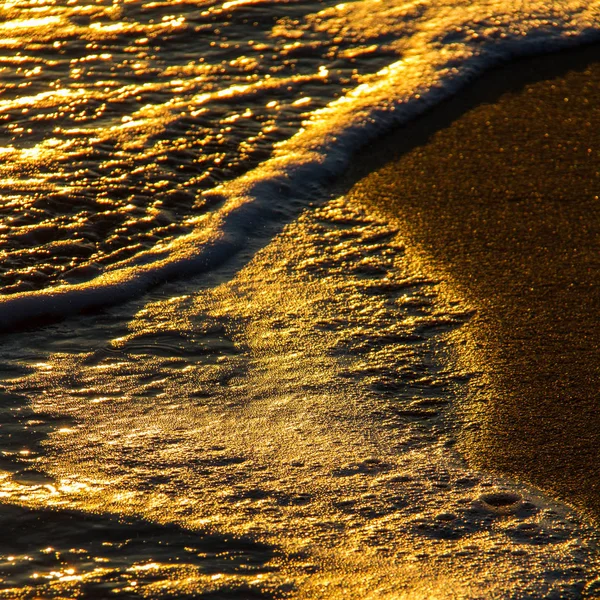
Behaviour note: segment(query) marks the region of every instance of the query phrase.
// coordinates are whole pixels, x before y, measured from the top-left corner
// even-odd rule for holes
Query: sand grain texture
[[[600,518],[600,327],[600,274],[600,169],[598,131],[600,124],[600,49],[591,46],[574,52],[525,60],[487,75],[469,90],[411,126],[395,132],[377,150],[369,166],[394,151],[396,158],[360,181],[353,190],[367,204],[399,223],[416,251],[477,310],[469,326],[471,366],[483,373],[486,384],[474,390],[467,412],[471,424],[462,434],[461,449],[473,465],[505,473],[531,483]]]

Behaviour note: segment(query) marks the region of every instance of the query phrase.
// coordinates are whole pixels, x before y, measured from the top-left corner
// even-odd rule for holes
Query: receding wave
[[[221,17],[229,28],[228,38],[219,42],[220,51],[229,53],[212,56],[212,66],[186,54],[177,67],[161,66],[157,57],[138,58],[146,80],[126,82],[131,72],[118,85],[94,83],[94,92],[77,92],[76,86],[52,92],[39,89],[25,97],[15,89],[0,104],[0,113],[38,119],[32,139],[17,131],[5,149],[2,186],[11,190],[2,207],[3,286],[0,301],[0,326],[7,328],[33,317],[61,317],[89,308],[125,301],[166,280],[201,273],[218,265],[246,246],[249,238],[263,236],[267,223],[279,223],[295,214],[307,201],[322,197],[327,184],[344,170],[355,151],[388,130],[409,121],[458,90],[483,71],[520,55],[553,51],[600,38],[600,7],[581,1],[569,3],[568,12],[544,1],[530,3],[526,12],[491,0],[467,8],[459,2],[441,3],[386,1],[374,13],[367,2],[332,5],[315,14],[299,3],[298,18],[283,14],[264,25],[261,3],[227,3],[155,25],[138,17],[138,25],[113,19],[112,24],[80,23],[67,37],[88,48],[101,41],[124,49],[123,41],[149,49],[151,36],[183,43],[204,28],[214,28]],[[235,23],[252,14],[263,27],[258,56],[248,57],[232,41]],[[236,122],[254,116],[257,128],[244,124],[244,140],[237,135]],[[85,127],[64,126],[64,111],[84,121]],[[43,23],[48,40],[58,25],[55,18]],[[35,202],[22,203],[22,194],[35,187]],[[79,159],[75,170],[53,165]],[[40,25],[13,19],[15,29]],[[62,216],[47,218],[47,203]],[[147,81],[152,67],[157,69],[157,81]],[[93,63],[109,61],[96,54]],[[32,174],[30,165],[37,159],[39,164]],[[294,71],[287,74],[281,60]],[[278,58],[266,56],[276,49]],[[259,56],[269,64],[261,68]],[[35,80],[35,60],[30,66]]]

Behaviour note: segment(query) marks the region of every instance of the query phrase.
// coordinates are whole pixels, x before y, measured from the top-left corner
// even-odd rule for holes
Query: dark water
[[[385,66],[392,52],[366,50],[355,36],[334,40],[335,31],[320,32],[318,25],[326,19],[313,13],[333,3],[296,2],[182,3],[75,3],[66,7],[34,2],[30,7],[5,8],[3,29],[15,37],[3,41],[1,61],[3,84],[0,108],[2,116],[2,259],[0,283],[2,294],[41,289],[49,285],[86,281],[107,267],[184,233],[189,233],[197,216],[213,207],[200,193],[251,170],[271,155],[274,144],[294,135],[310,113],[355,87],[360,78]]]

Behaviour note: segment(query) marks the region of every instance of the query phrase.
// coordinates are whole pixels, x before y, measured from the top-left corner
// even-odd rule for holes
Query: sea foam
[[[373,3],[368,1],[336,5],[306,18],[302,23],[291,21],[280,23],[278,33],[310,51],[308,31],[318,31],[323,37],[343,30],[345,37],[361,39],[354,52],[379,53],[392,59],[375,74],[361,76],[356,86],[322,108],[314,110],[294,135],[274,145],[272,155],[255,169],[202,194],[203,199],[218,207],[212,212],[188,219],[186,225],[192,231],[105,267],[98,277],[82,283],[65,284],[36,291],[15,293],[0,299],[0,326],[7,329],[34,317],[62,317],[89,308],[100,307],[128,300],[169,279],[198,274],[215,267],[246,246],[249,238],[264,236],[265,225],[289,220],[305,202],[326,197],[326,186],[348,166],[354,152],[393,128],[404,124],[455,93],[487,69],[519,56],[555,51],[600,38],[600,7],[595,3],[573,1],[557,7],[555,3],[531,2],[526,12],[492,0],[467,6],[460,2],[401,2],[390,0],[375,3],[377,19],[370,18]],[[266,94],[281,87],[265,81],[249,90]],[[242,98],[250,92],[241,86],[218,94]],[[143,119],[125,124],[130,131],[143,126]],[[323,65],[318,72],[325,77],[329,65]],[[195,105],[208,100],[204,95]]]

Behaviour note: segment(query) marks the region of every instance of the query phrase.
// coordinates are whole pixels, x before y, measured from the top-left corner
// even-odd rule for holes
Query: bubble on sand
[[[487,493],[483,494],[479,497],[479,501],[482,507],[491,512],[504,515],[513,514],[521,508],[523,501],[523,497],[514,492],[506,491],[498,491],[500,492]]]

